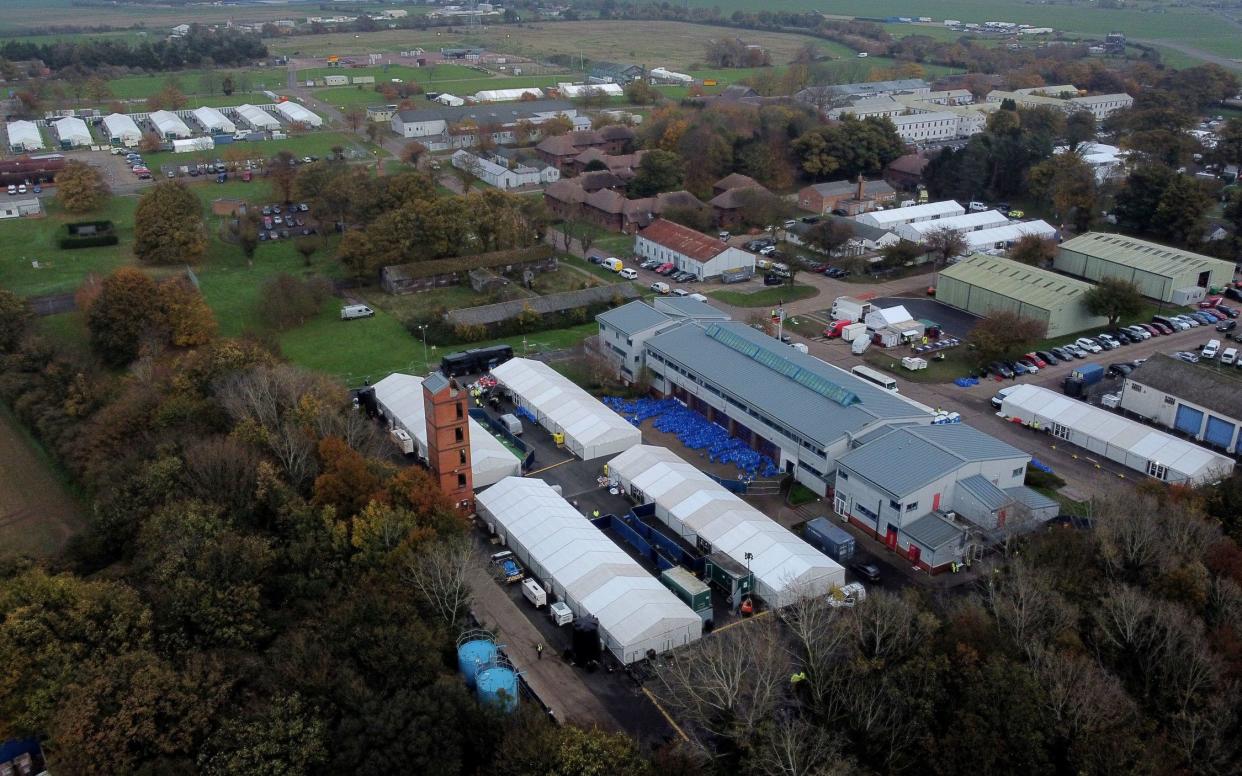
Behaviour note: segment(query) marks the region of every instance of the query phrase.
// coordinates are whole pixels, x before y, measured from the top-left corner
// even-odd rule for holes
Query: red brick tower
[[[469,395],[454,379],[447,378],[437,372],[428,377],[422,384],[428,437],[428,464],[442,491],[460,511],[470,515],[474,510],[474,505],[469,430]]]

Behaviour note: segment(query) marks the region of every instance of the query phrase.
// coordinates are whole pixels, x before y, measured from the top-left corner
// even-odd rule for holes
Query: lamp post
[[[418,327],[421,334],[424,352],[424,373],[429,371],[428,353],[427,348],[426,336],[427,324],[419,324]]]

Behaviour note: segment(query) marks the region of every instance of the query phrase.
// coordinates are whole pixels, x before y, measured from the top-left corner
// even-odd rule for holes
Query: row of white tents
[[[419,456],[425,459],[427,455],[428,437],[425,406],[422,387],[423,378],[401,373],[394,373],[376,383],[374,387],[375,397],[380,410],[392,429],[404,432],[404,439],[399,435],[393,436],[404,449],[407,439]],[[474,488],[481,488],[494,484],[507,477],[521,475],[521,460],[472,417],[468,423],[472,477]]]

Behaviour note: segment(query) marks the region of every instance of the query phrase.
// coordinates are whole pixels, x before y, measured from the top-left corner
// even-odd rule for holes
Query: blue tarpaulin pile
[[[524,407],[518,405],[514,410],[514,414],[520,418],[524,418],[529,420],[533,423],[538,424],[538,421],[532,413]]]
[[[604,403],[636,425],[654,417],[654,428],[667,433],[674,433],[687,448],[704,451],[710,461],[735,464],[748,477],[772,477],[780,473],[773,459],[749,448],[744,442],[729,435],[728,431],[672,399],[647,399],[627,400],[614,397],[604,397]]]
[[[1051,467],[1036,458],[1032,458],[1030,465],[1031,467],[1046,473],[1053,473]]]
[[[978,385],[981,381],[977,378],[973,377],[962,377],[954,380],[955,384],[960,387],[970,387]]]

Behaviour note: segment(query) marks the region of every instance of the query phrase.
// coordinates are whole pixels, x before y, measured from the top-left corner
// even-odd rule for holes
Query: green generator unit
[[[711,553],[705,559],[705,580],[725,593],[735,607],[747,596],[752,595],[753,585],[753,575],[742,565],[722,553]]]
[[[709,618],[712,610],[710,587],[683,567],[674,567],[665,570],[660,575],[660,581],[684,603],[694,611],[700,613],[706,611]]]

